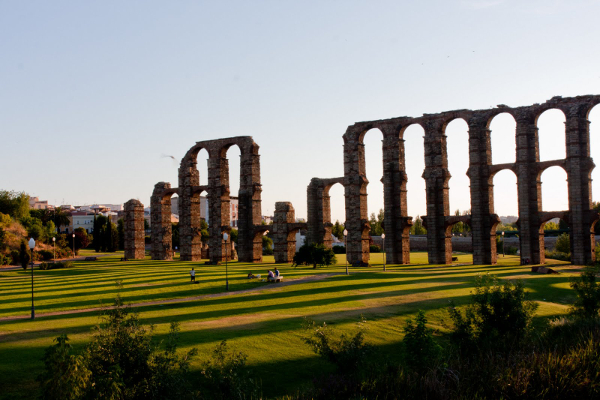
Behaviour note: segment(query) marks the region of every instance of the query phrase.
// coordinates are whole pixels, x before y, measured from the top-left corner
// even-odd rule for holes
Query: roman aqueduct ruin
[[[473,264],[494,264],[496,260],[496,228],[500,218],[494,213],[493,178],[499,171],[510,170],[517,176],[519,221],[520,259],[535,264],[544,263],[544,223],[559,216],[570,227],[572,263],[585,264],[594,260],[594,242],[593,229],[599,215],[592,210],[591,173],[595,165],[590,157],[589,112],[600,100],[600,95],[568,98],[555,97],[545,103],[513,108],[504,105],[484,110],[458,110],[426,115],[417,118],[403,117],[356,123],[348,127],[344,136],[344,176],[333,178],[313,178],[307,188],[308,219],[306,224],[295,223],[294,207],[288,202],[276,203],[273,225],[261,225],[261,195],[259,146],[248,136],[198,142],[184,155],[179,168],[179,188],[164,182],[156,183],[151,200],[152,259],[163,260],[172,259],[171,236],[171,196],[177,193],[179,197],[181,260],[198,261],[201,256],[199,196],[206,191],[209,205],[210,261],[215,264],[230,258],[230,247],[222,238],[222,233],[229,230],[230,194],[227,149],[235,145],[241,149],[240,173],[238,254],[241,262],[262,262],[262,234],[271,230],[274,241],[276,262],[291,262],[295,249],[295,232],[304,228],[308,230],[307,241],[331,246],[331,219],[329,189],[338,183],[344,186],[347,238],[347,258],[354,265],[367,264],[369,260],[369,227],[367,209],[367,185],[363,138],[367,131],[377,127],[383,134],[383,156],[384,220],[387,258],[391,264],[405,264],[410,262],[409,235],[412,219],[407,213],[407,180],[403,134],[410,125],[417,124],[424,128],[425,167],[422,176],[426,183],[427,214],[423,219],[427,229],[428,260],[432,264],[450,264],[452,260],[451,228],[455,223],[464,222],[472,228]],[[452,216],[449,207],[449,174],[445,129],[454,119],[463,119],[468,125],[471,214],[467,216]],[[566,158],[540,162],[537,121],[542,112],[556,108],[564,113],[566,120]],[[516,122],[516,162],[507,164],[492,164],[492,152],[489,127],[492,119],[500,113],[510,113]],[[543,171],[553,165],[565,169],[568,179],[569,210],[542,211],[540,177]],[[208,186],[200,186],[196,159],[201,148],[208,151]]]

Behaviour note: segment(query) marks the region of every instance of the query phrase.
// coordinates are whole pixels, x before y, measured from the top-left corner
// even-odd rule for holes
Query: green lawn
[[[533,299],[539,302],[538,317],[548,317],[565,313],[575,296],[569,286],[569,277],[577,270],[561,262],[553,266],[562,271],[560,275],[533,275],[528,267],[518,266],[518,257],[506,256],[495,266],[473,266],[471,254],[459,255],[459,260],[452,266],[426,265],[427,253],[411,253],[413,264],[405,266],[387,266],[387,272],[382,272],[382,254],[372,254],[372,268],[350,269],[350,276],[345,276],[345,255],[338,255],[338,265],[327,268],[294,267],[278,264],[286,282],[317,275],[323,276],[288,286],[247,281],[248,272],[266,274],[266,270],[274,268],[273,257],[265,257],[265,263],[260,265],[234,262],[228,264],[229,290],[234,291],[256,288],[266,289],[224,296],[219,294],[225,292],[225,266],[211,266],[196,262],[136,261],[120,262],[122,254],[101,258],[96,262],[78,262],[73,269],[44,271],[35,270],[35,320],[1,320],[7,316],[29,315],[31,306],[31,280],[29,271],[0,272],[0,398],[31,398],[37,396],[35,377],[42,368],[41,357],[54,338],[63,333],[67,333],[77,347],[88,341],[98,320],[99,311],[95,310],[49,316],[44,313],[97,308],[101,303],[110,305],[118,292],[127,303],[143,303],[157,300],[199,298],[195,300],[136,307],[142,321],[154,325],[158,340],[165,335],[171,321],[181,323],[181,349],[198,348],[201,356],[192,364],[196,370],[202,358],[223,339],[227,339],[230,346],[248,354],[248,364],[263,381],[263,391],[266,397],[281,396],[310,381],[312,377],[328,371],[330,367],[316,357],[303,341],[302,320],[307,316],[319,322],[326,321],[341,330],[352,330],[362,314],[368,321],[367,341],[375,345],[388,357],[397,356],[404,319],[414,316],[419,309],[425,310],[431,326],[444,332],[445,309],[450,299],[459,304],[467,301],[475,275],[489,272],[503,278],[523,278]],[[196,268],[196,286],[189,283],[189,269]],[[115,281],[121,281],[122,287],[118,288]]]

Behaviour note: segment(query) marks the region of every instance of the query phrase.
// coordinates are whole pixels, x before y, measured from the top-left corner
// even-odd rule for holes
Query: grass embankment
[[[119,262],[121,255],[99,258],[97,262],[78,262],[73,269],[35,271],[35,287],[36,321],[1,318],[29,314],[31,305],[31,285],[29,271],[0,272],[0,397],[13,398],[31,398],[37,395],[36,375],[41,371],[43,352],[59,334],[67,333],[77,349],[88,341],[98,320],[99,311],[68,312],[111,304],[118,292],[128,304],[204,296],[197,300],[136,307],[143,323],[154,324],[157,340],[163,338],[173,320],[181,324],[180,349],[199,348],[201,356],[192,364],[197,369],[202,359],[224,338],[231,346],[248,354],[248,364],[262,380],[264,396],[271,397],[293,392],[315,376],[331,370],[303,342],[302,319],[307,316],[319,322],[326,321],[342,330],[352,330],[362,314],[368,321],[367,341],[377,346],[385,356],[394,359],[397,355],[404,321],[421,309],[426,311],[430,326],[444,332],[445,310],[450,299],[461,305],[467,300],[476,274],[490,272],[502,278],[523,278],[533,299],[540,303],[538,318],[564,314],[575,296],[569,286],[570,267],[564,264],[556,265],[565,273],[558,275],[538,275],[530,273],[530,268],[518,266],[518,257],[501,257],[497,266],[472,266],[470,255],[461,255],[454,266],[426,265],[426,253],[412,253],[412,265],[389,266],[384,274],[381,267],[382,254],[373,254],[372,268],[351,269],[351,275],[345,276],[345,255],[338,255],[338,266],[324,268],[278,266],[287,281],[318,275],[322,278],[287,286],[247,281],[248,272],[264,274],[274,266],[272,257],[265,257],[265,264],[228,263],[229,291],[259,288],[253,291],[219,297],[225,288],[225,266],[210,266],[195,262],[132,261]],[[189,283],[189,271],[192,266],[196,268],[196,286]],[[44,316],[44,314],[65,311],[63,315]],[[117,288],[115,281],[122,282],[122,289]]]

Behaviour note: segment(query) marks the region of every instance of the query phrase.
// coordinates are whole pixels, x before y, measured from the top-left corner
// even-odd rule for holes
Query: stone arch
[[[540,199],[540,211],[550,212],[551,211],[559,211],[568,210],[569,206],[568,201],[568,179],[567,172],[563,165],[552,165],[545,168],[540,168],[539,174],[538,174],[541,187],[542,187],[542,195]],[[560,172],[549,175],[553,168]],[[547,204],[549,199],[553,200],[552,204]],[[544,176],[548,179],[545,185],[544,183]],[[559,185],[560,179],[562,181]]]
[[[333,185],[338,184],[344,185],[344,177],[325,179],[317,178],[313,178],[307,188],[307,213],[308,211],[307,226],[308,230],[307,235],[307,243],[312,243],[323,244],[330,249],[332,245],[332,229],[329,191]]]
[[[550,107],[539,110],[535,118],[535,124],[537,128],[538,152],[538,161],[545,161],[562,159],[566,158],[566,129],[565,125],[566,121],[566,116],[564,111],[558,107]]]
[[[444,134],[447,144],[448,169],[449,173],[452,178],[448,183],[449,189],[449,202],[450,216],[454,215],[456,209],[462,212],[470,210],[469,178],[467,173],[469,166],[469,149],[468,144],[469,140],[468,133],[469,128],[467,121],[463,118],[457,117],[446,123],[444,127]]]
[[[488,128],[490,132],[491,162],[493,164],[513,164],[516,160],[516,121],[513,115],[509,112],[503,111],[494,115],[489,119]]]

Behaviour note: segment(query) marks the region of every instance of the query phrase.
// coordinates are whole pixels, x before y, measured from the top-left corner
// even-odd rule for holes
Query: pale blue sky
[[[25,192],[59,204],[119,203],[137,197],[147,206],[154,183],[163,180],[177,186],[177,164],[164,154],[180,158],[196,141],[249,134],[260,145],[263,191],[263,214],[272,214],[275,201],[292,201],[299,217],[306,217],[306,188],[311,178],[343,176],[342,134],[353,122],[466,108],[488,108],[500,104],[519,106],[542,102],[556,95],[569,96],[600,93],[600,49],[599,0],[539,1],[265,1],[242,2],[162,1],[0,1],[0,129],[3,153],[0,163],[0,188]],[[451,209],[469,209],[466,134],[464,122],[455,120],[448,129],[451,178]],[[424,214],[422,132],[417,128],[407,133],[409,172],[409,214]],[[380,134],[375,131],[366,135],[370,213],[382,207]],[[541,159],[553,159],[565,154],[562,117],[549,111],[540,118]],[[510,119],[498,117],[493,123],[494,163],[514,160],[514,136]],[[557,185],[543,185],[544,210],[567,209],[565,173],[553,167],[541,179]],[[517,204],[514,175],[501,173],[495,180],[497,214],[516,214]],[[343,189],[338,185],[332,189],[332,219],[344,220]],[[592,155],[600,153],[600,111],[598,106],[592,113]],[[239,150],[233,147],[228,154],[231,159],[232,193],[238,192]],[[207,169],[199,162],[202,181]]]

